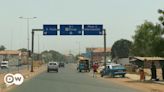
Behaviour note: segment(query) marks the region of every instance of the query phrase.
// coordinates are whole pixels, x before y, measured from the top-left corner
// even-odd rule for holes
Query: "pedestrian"
[[[97,62],[93,64],[93,77],[98,77],[96,75],[98,67],[99,67]]]
[[[162,65],[162,77],[164,81],[164,65]]]
[[[156,80],[157,79],[156,68],[155,64],[156,63],[152,62],[151,69],[151,78],[152,80]]]
[[[144,69],[142,68],[139,69],[140,77],[140,81],[145,81],[145,76]]]

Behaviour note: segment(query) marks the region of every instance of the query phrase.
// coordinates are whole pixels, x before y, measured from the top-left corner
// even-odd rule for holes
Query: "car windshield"
[[[49,65],[56,65],[56,63],[49,63]]]

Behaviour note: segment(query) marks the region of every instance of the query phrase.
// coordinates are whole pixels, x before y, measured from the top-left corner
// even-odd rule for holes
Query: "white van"
[[[5,68],[9,68],[8,63],[10,62],[6,61],[1,61],[0,64],[1,69]]]

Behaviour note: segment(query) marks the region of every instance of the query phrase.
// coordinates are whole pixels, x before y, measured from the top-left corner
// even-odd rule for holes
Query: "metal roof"
[[[162,57],[131,57],[133,58],[129,61],[134,61],[134,59],[137,59],[143,61],[164,61],[164,58]]]

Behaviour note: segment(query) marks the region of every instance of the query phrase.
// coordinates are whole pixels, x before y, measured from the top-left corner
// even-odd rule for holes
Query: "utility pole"
[[[30,39],[29,34],[29,20],[36,19],[38,17],[22,17],[22,16],[18,18],[23,19],[25,19],[27,22],[27,50],[29,56],[29,53],[29,49],[30,51],[29,47],[31,47],[29,45],[30,41],[29,43]],[[29,71],[29,57],[28,55],[27,57],[28,67],[27,67]]]

